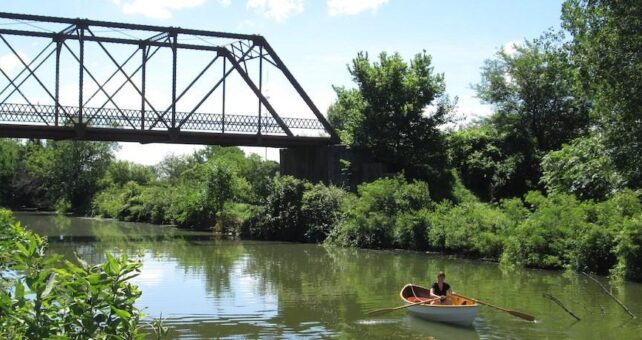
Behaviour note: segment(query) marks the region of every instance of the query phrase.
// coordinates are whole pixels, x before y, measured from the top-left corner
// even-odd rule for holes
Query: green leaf
[[[29,256],[29,252],[22,243],[18,242],[17,244],[16,242],[16,246],[25,257]]]
[[[25,290],[23,285],[22,282],[17,281],[15,287],[15,298],[18,300],[20,300],[24,299]]]
[[[112,311],[119,317],[123,319],[127,319],[131,318],[131,314],[128,312],[124,310],[116,308],[117,307],[111,307]]]
[[[105,268],[106,272],[110,275],[118,275],[118,274],[120,270],[120,266],[115,258],[111,257],[113,256],[108,256],[108,259]]]

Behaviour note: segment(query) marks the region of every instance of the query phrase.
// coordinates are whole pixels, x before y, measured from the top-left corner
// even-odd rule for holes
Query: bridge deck
[[[305,138],[285,135],[274,118],[245,115],[226,115],[211,113],[198,113],[176,112],[175,129],[162,112],[83,107],[83,124],[78,124],[79,111],[77,107],[67,106],[40,105],[0,103],[0,137],[20,138],[67,139],[92,140],[108,140],[147,143],[167,143],[260,146],[276,147],[322,145],[332,144],[330,138],[324,131],[323,125],[317,119],[281,118],[294,131],[307,132]]]

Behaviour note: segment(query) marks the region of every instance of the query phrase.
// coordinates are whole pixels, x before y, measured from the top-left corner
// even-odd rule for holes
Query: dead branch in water
[[[632,318],[636,318],[636,316],[618,299],[605,287],[599,281],[588,274],[584,272],[581,273],[585,275],[585,276],[589,278],[599,285],[605,293],[609,296],[625,310]]]
[[[569,314],[573,317],[578,321],[582,320],[571,311],[567,308],[566,308],[562,302],[551,294],[549,293],[544,293],[543,295],[548,298],[555,302],[557,304]]]

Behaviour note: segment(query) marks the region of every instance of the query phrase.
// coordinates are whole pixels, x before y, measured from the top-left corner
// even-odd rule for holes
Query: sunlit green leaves
[[[11,234],[13,239],[0,241],[0,256],[3,260],[1,275],[11,270],[12,275],[0,277],[0,321],[0,338],[72,338],[76,339],[97,338],[131,339],[140,337],[138,331],[138,324],[140,320],[140,312],[133,304],[141,294],[137,287],[127,281],[140,273],[141,262],[129,260],[127,256],[116,257],[110,254],[106,255],[107,260],[104,264],[90,265],[79,259],[80,266],[68,261],[61,262],[60,255],[45,255],[46,241],[34,233],[25,230],[8,218],[0,218],[0,234]],[[0,215],[6,215],[0,209]]]
[[[593,101],[593,116],[597,118],[598,124],[605,134],[608,146],[613,149],[613,158],[618,169],[633,187],[642,187],[642,123],[640,119],[640,111],[642,107],[642,34],[642,3],[637,1],[598,0],[569,0],[564,3],[562,10],[562,26],[573,36],[570,45],[573,52],[573,61],[582,81],[582,88]]]
[[[624,179],[616,169],[602,136],[596,135],[575,140],[570,145],[565,145],[559,150],[548,153],[542,160],[543,175],[541,179],[549,193],[570,193],[582,199],[591,199],[602,200],[611,196],[624,187],[625,183]]]

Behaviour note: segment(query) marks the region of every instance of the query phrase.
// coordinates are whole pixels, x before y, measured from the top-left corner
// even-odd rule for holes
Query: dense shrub
[[[614,231],[606,227],[588,223],[584,229],[579,232],[574,240],[572,240],[573,248],[569,254],[570,260],[569,266],[574,270],[582,272],[589,272],[604,275],[608,274],[610,269],[616,264],[616,254],[612,251],[616,244],[615,235]]]
[[[54,208],[57,214],[63,215],[69,212],[72,208],[71,204],[67,199],[63,198],[59,198],[54,204]]]
[[[223,209],[218,213],[217,222],[214,228],[216,232],[237,236],[242,232],[242,227],[243,223],[251,218],[252,214],[252,207],[254,206],[245,203],[225,202]]]
[[[213,226],[215,221],[212,213],[205,210],[204,201],[202,198],[202,192],[199,192],[199,188],[183,184],[172,187],[172,197],[167,212],[167,217],[172,223],[182,227],[196,226],[202,228]]]
[[[241,236],[245,238],[307,242],[323,242],[331,231],[335,229],[342,216],[342,206],[349,195],[342,189],[332,186],[326,186],[322,184],[313,185],[290,176],[276,176],[269,187],[271,192],[265,199],[265,204],[251,209],[251,216],[242,225]]]
[[[541,180],[550,193],[566,193],[575,195],[581,199],[596,199],[601,200],[609,197],[624,187],[625,182],[623,178],[618,172],[601,137],[597,136],[575,139],[571,144],[563,146],[560,150],[549,152],[543,159],[541,163],[543,173]]]
[[[135,221],[155,223],[158,224],[171,222],[171,218],[169,210],[174,198],[174,188],[163,185],[154,185],[150,186],[144,187],[139,196],[140,205],[135,208],[134,211],[137,217]]]
[[[388,248],[396,246],[413,244],[415,249],[422,249],[426,247],[425,237],[421,237],[421,241],[411,242],[407,239],[409,234],[415,234],[422,222],[415,220],[406,215],[428,208],[432,205],[427,184],[419,181],[409,183],[401,176],[380,179],[370,183],[359,185],[357,197],[347,200],[344,204],[344,219],[340,224],[331,234],[331,242],[341,245],[371,248]]]
[[[506,248],[503,255],[505,261],[525,266],[547,268],[561,268],[570,265],[576,238],[587,229],[587,207],[570,195],[557,194],[546,197],[538,192],[530,192],[525,199],[526,203],[531,207],[532,212],[528,218],[517,226],[517,227],[506,240]]]
[[[612,254],[616,259],[616,265],[610,270],[614,275],[620,277],[638,281],[642,281],[642,201],[641,199],[642,193],[625,190],[616,194],[610,199],[595,205],[592,212],[595,223],[607,229],[613,239],[612,246]]]
[[[396,248],[418,250],[422,250],[426,248],[427,244],[426,240],[427,238],[426,234],[429,227],[426,216],[428,212],[424,209],[419,211],[413,211],[406,213],[401,213],[396,216],[395,223],[393,227],[393,246]]]
[[[12,195],[12,181],[18,165],[18,157],[21,147],[17,142],[10,140],[0,140],[0,204],[7,205],[11,203]]]
[[[617,265],[614,269],[614,273],[628,279],[638,281],[642,281],[642,213],[637,216],[626,220],[623,225],[621,230],[617,236],[617,245],[614,251],[617,257]]]
[[[462,183],[483,201],[494,201],[498,199],[520,195],[531,186],[529,179],[533,177],[533,170],[529,163],[530,159],[525,155],[532,151],[527,138],[518,135],[503,133],[495,126],[500,124],[490,119],[462,130],[451,133],[448,138],[450,158]]]
[[[303,196],[306,189],[306,182],[290,176],[276,176],[270,185],[271,193],[267,196],[264,206],[256,210],[253,219],[247,223],[253,227],[248,227],[251,231],[251,237],[267,240],[304,241],[306,230],[303,222],[301,209],[303,204]]]
[[[258,202],[266,192],[265,182],[269,181],[275,170],[273,162],[265,162],[254,156],[246,157],[239,148],[208,147],[190,156],[182,157],[168,157],[158,165],[159,179],[151,168],[140,166],[126,162],[116,162],[108,170],[101,182],[104,188],[92,201],[93,214],[105,217],[112,217],[127,221],[135,221],[157,223],[171,223],[183,227],[205,229],[215,228],[220,231],[235,230],[249,214],[245,204]],[[221,223],[220,218],[232,224],[229,228]]]
[[[99,192],[96,196],[92,202],[92,211],[93,215],[98,216],[109,218],[115,218],[119,216],[122,209],[125,203],[123,201],[120,193],[123,189],[116,187],[111,187]]]
[[[477,202],[467,202],[455,206],[447,202],[441,204],[429,216],[429,231],[427,236],[431,248],[448,252],[498,259],[503,249],[503,242],[507,235],[510,222],[507,216],[500,210],[488,204]]]
[[[323,242],[339,222],[342,215],[342,205],[347,196],[347,192],[337,187],[331,186],[326,186],[322,184],[317,184],[305,191],[302,198],[303,202],[301,207],[303,222],[305,229],[304,238],[306,242],[315,242],[313,243]]]

